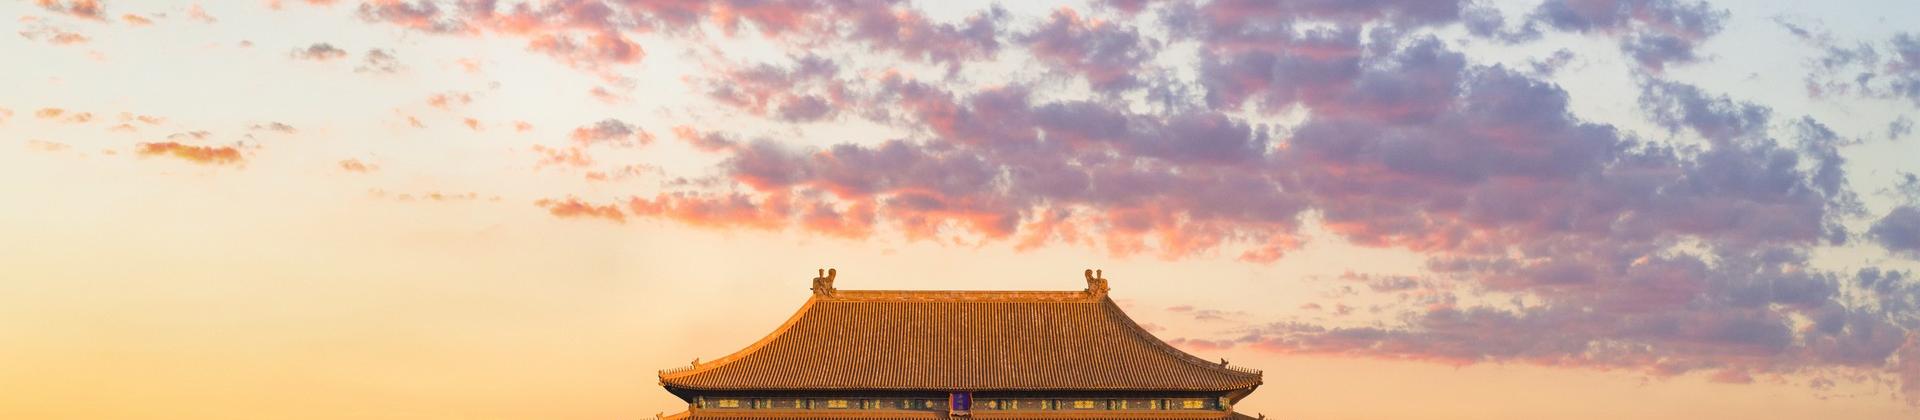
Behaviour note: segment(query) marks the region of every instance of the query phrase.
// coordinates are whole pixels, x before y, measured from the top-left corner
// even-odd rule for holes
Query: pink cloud
[[[661,218],[700,227],[717,228],[739,227],[763,230],[777,230],[790,224],[791,204],[787,197],[777,196],[757,199],[741,194],[700,194],[674,193],[657,195],[651,199],[636,197],[628,201],[627,206],[630,212],[637,216]]]
[[[547,34],[531,39],[527,48],[531,51],[543,53],[572,66],[585,69],[596,69],[607,64],[627,64],[639,61],[645,54],[644,50],[637,44],[629,40],[625,36],[615,32],[598,32],[582,38],[559,34]]]
[[[719,132],[702,133],[694,127],[682,125],[673,129],[676,138],[686,142],[690,145],[699,150],[707,152],[715,152],[726,151],[736,146],[738,141],[730,138]]]
[[[570,197],[563,200],[543,199],[536,201],[536,205],[547,209],[552,215],[563,218],[588,218],[605,220],[624,225],[626,219],[625,214],[615,205],[596,205],[584,202],[576,198]]]

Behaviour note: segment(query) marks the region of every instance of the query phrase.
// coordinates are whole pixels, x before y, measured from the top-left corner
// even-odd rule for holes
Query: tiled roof
[[[948,413],[935,411],[885,410],[867,410],[824,412],[820,410],[696,410],[663,417],[668,420],[747,420],[780,419],[851,420],[945,420],[949,418]],[[970,416],[977,419],[1092,419],[1125,420],[1250,420],[1254,417],[1234,412],[1214,411],[1065,411],[1032,411],[998,412],[976,411]]]
[[[1069,292],[885,291],[832,290],[830,277],[794,316],[767,337],[732,355],[695,366],[661,372],[660,381],[666,387],[690,390],[1124,390],[1217,391],[1249,389],[1262,383],[1259,371],[1231,368],[1181,352],[1157,339],[1131,320],[1106,294],[1104,279],[1089,278],[1090,290]]]

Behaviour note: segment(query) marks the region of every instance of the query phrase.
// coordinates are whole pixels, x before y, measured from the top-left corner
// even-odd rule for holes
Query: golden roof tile
[[[815,280],[814,293],[788,321],[761,340],[727,357],[659,374],[663,386],[687,390],[925,390],[933,391],[1048,390],[1112,390],[1219,391],[1249,389],[1261,383],[1261,373],[1202,359],[1165,344],[1134,322],[1106,295],[1105,280],[1088,273],[1089,289],[1082,291],[898,291],[833,289],[830,274]]]

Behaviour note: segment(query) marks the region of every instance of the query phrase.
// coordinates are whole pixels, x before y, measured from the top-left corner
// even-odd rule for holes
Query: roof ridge
[[[825,301],[897,301],[930,302],[948,301],[955,302],[990,302],[994,301],[1015,302],[1075,302],[1088,303],[1097,302],[1100,297],[1086,291],[1024,291],[1002,290],[838,290],[819,296]]]

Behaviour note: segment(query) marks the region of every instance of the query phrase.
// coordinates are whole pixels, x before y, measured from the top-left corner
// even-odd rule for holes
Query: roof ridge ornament
[[[817,277],[814,278],[811,289],[816,296],[831,296],[835,294],[836,290],[834,287],[833,282],[837,274],[835,269],[830,268],[819,271]]]
[[[1103,270],[1086,269],[1084,273],[1087,283],[1087,287],[1086,291],[1091,297],[1098,298],[1105,297],[1110,289],[1107,280],[1103,275]]]

